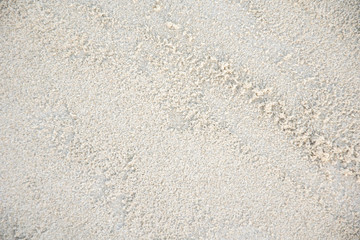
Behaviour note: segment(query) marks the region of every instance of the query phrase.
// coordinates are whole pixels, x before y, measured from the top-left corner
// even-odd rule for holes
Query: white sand
[[[131,0],[113,1],[1,1],[0,80],[0,239],[360,239],[360,31],[359,22],[360,4],[357,0],[287,1],[150,1]]]

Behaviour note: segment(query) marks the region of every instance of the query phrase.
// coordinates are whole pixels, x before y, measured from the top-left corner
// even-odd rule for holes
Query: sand
[[[359,22],[360,4],[357,0],[289,1],[143,1],[137,0],[103,1],[1,1],[0,80],[0,239],[360,239],[360,67]]]

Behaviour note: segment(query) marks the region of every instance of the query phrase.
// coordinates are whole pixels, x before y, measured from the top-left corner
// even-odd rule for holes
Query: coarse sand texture
[[[251,0],[169,0],[82,0],[28,1],[0,0],[0,239],[92,239],[211,239],[330,239],[359,240],[360,234],[360,2],[356,0]]]

